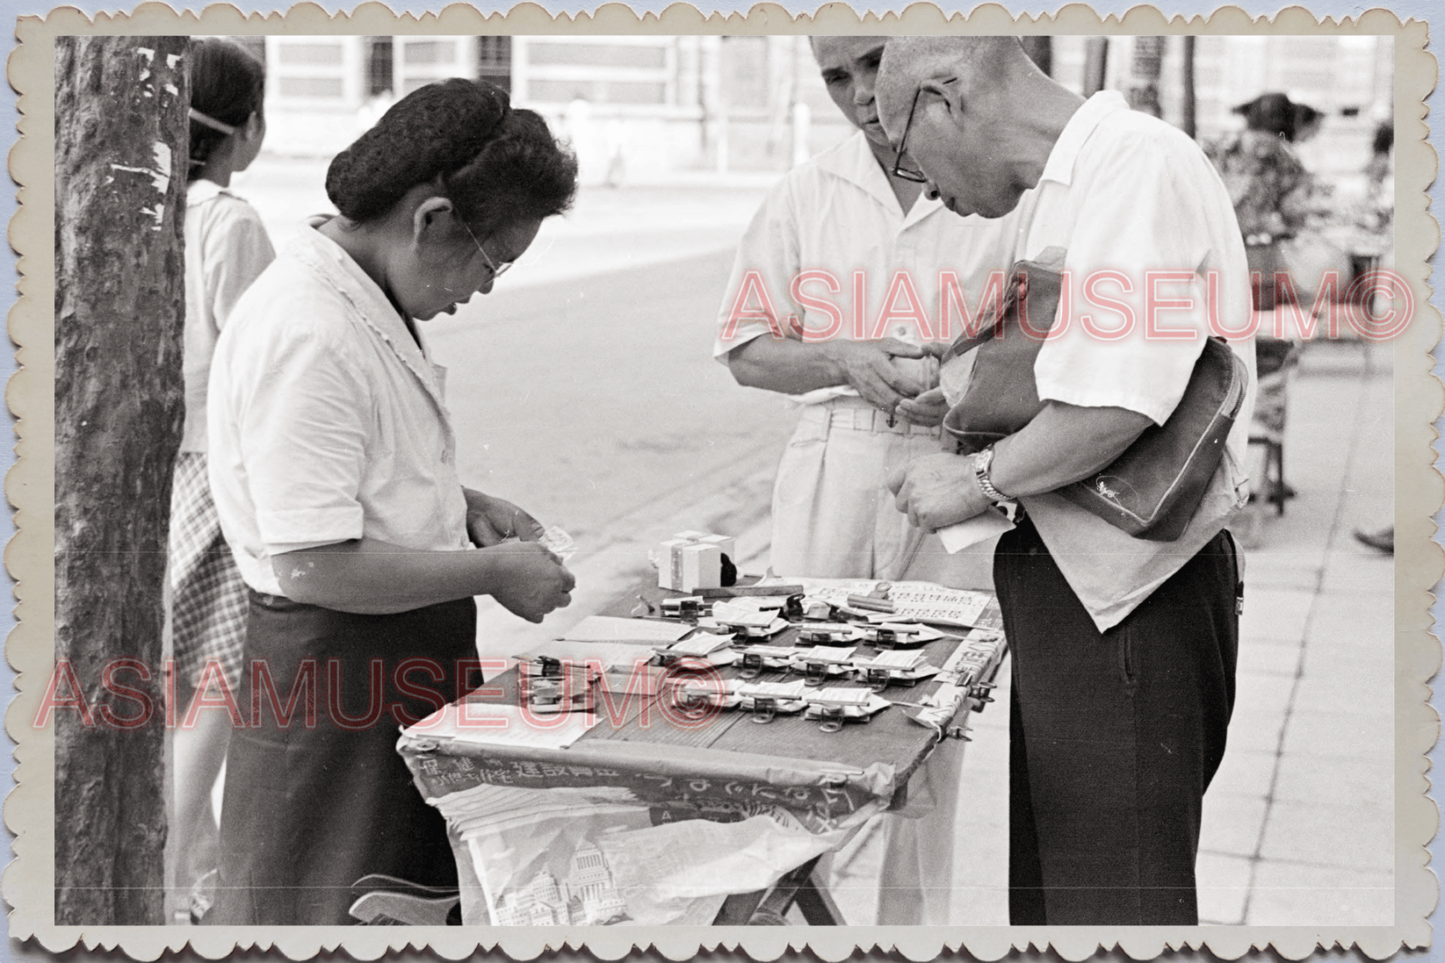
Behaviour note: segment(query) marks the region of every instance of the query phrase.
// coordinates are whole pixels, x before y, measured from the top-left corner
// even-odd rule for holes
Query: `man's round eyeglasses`
[[[512,267],[514,262],[505,261],[498,264],[491,259],[464,219],[458,217],[458,220],[481,253],[492,273],[492,278],[499,277]]]
[[[891,169],[892,176],[905,180],[917,183],[926,183],[929,177],[916,167],[904,167],[903,164],[909,131],[915,114],[919,98],[923,90],[921,85],[915,93],[895,157],[895,162]]]

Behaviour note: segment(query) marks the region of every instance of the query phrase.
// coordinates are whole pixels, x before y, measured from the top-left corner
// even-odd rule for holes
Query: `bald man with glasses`
[[[1068,297],[1032,367],[1042,412],[1023,428],[976,455],[934,454],[917,459],[890,478],[899,510],[925,531],[970,519],[1007,497],[1022,503],[1026,517],[997,544],[994,575],[1012,655],[1010,754],[1010,917],[1013,924],[1197,924],[1195,860],[1205,790],[1221,762],[1234,697],[1241,567],[1224,523],[1247,497],[1242,465],[1253,390],[1247,396],[1203,503],[1178,541],[1162,542],[1132,537],[1055,493],[1109,465],[1149,426],[1165,422],[1181,398],[1211,327],[1243,332],[1249,320],[1248,268],[1228,194],[1205,155],[1185,134],[1156,118],[1130,110],[1117,92],[1101,92],[1086,100],[1041,74],[1011,37],[912,37],[889,40],[877,85],[881,120],[899,150],[894,175],[924,181],[926,192],[958,215],[1017,219],[1020,259],[1062,252]],[[1252,344],[1236,341],[1232,346],[1254,377]],[[1107,278],[1111,308],[1090,293],[1098,278]]]

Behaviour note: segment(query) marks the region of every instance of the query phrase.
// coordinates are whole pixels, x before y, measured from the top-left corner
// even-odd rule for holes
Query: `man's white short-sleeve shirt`
[[[905,215],[864,135],[860,132],[793,169],[772,189],[744,232],[719,315],[714,355],[725,362],[727,353],[759,336],[774,336],[774,330],[793,337],[869,340],[891,337],[913,344],[954,339],[964,319],[955,305],[945,331],[942,291],[956,289],[966,301],[966,309],[976,316],[990,274],[996,271],[1001,286],[1016,242],[1016,216],[990,220],[975,216],[960,218],[921,194]],[[819,403],[837,396],[857,396],[853,388],[840,386],[812,391],[798,400]]]
[[[1120,93],[1096,93],[1077,110],[1054,145],[1039,184],[1023,198],[1019,257],[1035,261],[1051,248],[1063,251],[1067,280],[1054,330],[1035,360],[1038,397],[1084,407],[1118,407],[1141,413],[1162,425],[1182,396],[1212,325],[1221,332],[1246,332],[1252,309],[1244,247],[1228,193],[1201,149],[1185,134],[1157,118],[1129,109]],[[1101,630],[1115,625],[1218,533],[1218,526],[1194,525],[1176,542],[1156,542],[1132,537],[1054,494],[1022,499],[1051,554]],[[1229,341],[1250,371],[1250,389],[1228,440],[1226,456],[1207,498],[1232,504],[1243,498],[1246,481],[1241,472],[1254,396],[1254,355],[1252,339]],[[1212,503],[1200,511],[1200,519],[1219,514]]]
[[[455,466],[455,437],[443,399],[443,370],[433,365],[383,292],[338,245],[315,229],[306,229],[240,299],[219,339],[212,368],[209,395],[210,482],[224,533],[247,585],[263,593],[282,594],[271,560],[283,552],[368,537],[419,550],[468,549],[465,500]]]

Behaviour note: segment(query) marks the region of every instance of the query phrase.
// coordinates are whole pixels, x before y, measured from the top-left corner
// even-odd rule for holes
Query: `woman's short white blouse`
[[[442,395],[442,370],[433,366],[383,292],[339,246],[315,229],[298,231],[300,237],[267,269],[238,302],[218,342],[209,385],[208,425],[211,485],[224,531],[245,581],[258,591],[282,595],[271,558],[284,552],[368,537],[419,550],[468,549],[465,503],[455,465],[455,437]]]

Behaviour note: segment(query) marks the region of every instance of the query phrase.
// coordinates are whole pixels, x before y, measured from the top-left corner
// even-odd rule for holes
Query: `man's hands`
[[[556,555],[533,540],[493,546],[487,550],[501,563],[497,568],[498,576],[490,593],[494,599],[510,611],[528,621],[539,624],[550,611],[570,605],[570,592],[575,585],[575,578],[563,565]]]
[[[989,509],[992,503],[981,491],[974,476],[972,457],[945,453],[937,453],[918,458],[891,473],[886,483],[896,498],[896,508],[908,516],[910,523],[926,533],[967,520]]]
[[[899,418],[931,427],[940,423],[947,409],[941,395],[930,392],[937,385],[939,345],[916,346],[896,339],[857,342],[840,339],[809,344],[792,338],[778,340],[760,336],[734,349],[728,356],[728,365],[736,380],[742,385],[791,394],[801,394],[818,389],[845,385],[854,388],[866,402],[883,411],[896,414]]]
[[[941,387],[935,387],[921,393],[916,398],[905,398],[898,404],[897,415],[910,422],[928,427],[934,427],[941,424],[950,409]]]
[[[515,537],[525,541],[535,542],[543,536],[544,528],[535,518],[509,501],[464,487],[463,491],[467,506],[467,526],[470,539],[478,547],[488,547],[499,544],[506,539]]]
[[[862,398],[880,410],[904,415],[901,403],[927,393],[936,379],[937,367],[927,349],[895,339],[861,342],[838,340],[827,343],[826,349],[831,360],[837,366],[840,381],[853,387]],[[920,418],[927,417],[926,406],[917,410]],[[919,421],[925,424],[937,424],[937,422]]]

